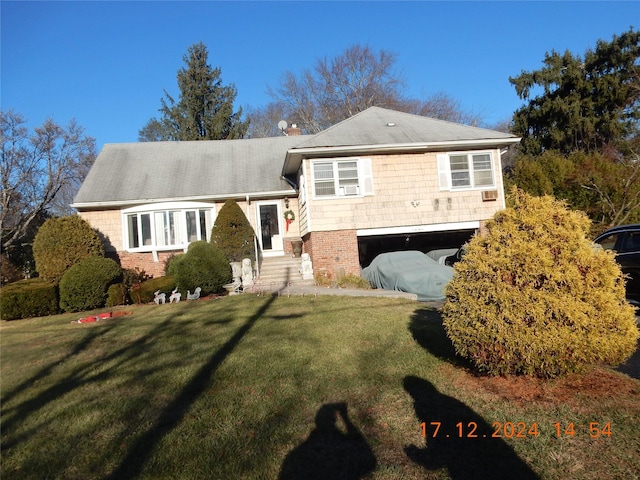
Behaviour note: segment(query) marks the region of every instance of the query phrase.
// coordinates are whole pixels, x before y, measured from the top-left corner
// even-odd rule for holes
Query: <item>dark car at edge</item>
[[[627,275],[626,292],[627,299],[636,305],[640,306],[640,224],[634,224],[632,225],[625,225],[612,228],[599,235],[594,241],[606,250],[612,250],[615,254],[615,259],[620,266],[623,272]]]

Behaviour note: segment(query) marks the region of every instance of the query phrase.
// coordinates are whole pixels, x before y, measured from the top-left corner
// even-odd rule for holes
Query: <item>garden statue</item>
[[[187,293],[187,300],[196,300],[200,297],[201,287],[196,287],[193,294],[192,295],[188,289]]]
[[[251,259],[245,257],[242,261],[242,283],[243,289],[250,288],[254,283],[253,274],[253,270],[251,264]]]
[[[169,296],[170,302],[171,303],[173,303],[175,299],[175,304],[176,303],[178,303],[180,301],[181,297],[181,293],[177,292],[178,288],[176,287],[172,292],[170,298]]]
[[[314,276],[312,262],[308,253],[303,253],[301,256],[302,260],[300,270],[299,270],[302,275],[303,280],[313,280]]]
[[[160,303],[165,304],[166,298],[166,294],[164,293],[160,293],[160,290],[159,290],[155,292],[154,293],[154,302],[159,305]]]

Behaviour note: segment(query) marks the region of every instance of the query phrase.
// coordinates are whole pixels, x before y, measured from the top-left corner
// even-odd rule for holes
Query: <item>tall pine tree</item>
[[[545,55],[543,68],[530,72],[523,71],[519,76],[508,79],[514,86],[519,97],[529,102],[514,113],[513,133],[523,137],[521,148],[524,153],[536,155],[548,150],[555,150],[567,154],[577,150],[585,152],[601,152],[606,148],[624,148],[625,144],[638,135],[640,115],[640,90],[638,86],[640,79],[640,32],[632,29],[618,36],[614,35],[611,42],[599,40],[594,50],[588,49],[583,58],[566,51],[563,55],[554,51]]]
[[[177,76],[180,97],[177,101],[165,91],[166,99],[161,100],[160,119],[152,118],[139,133],[139,141],[163,141],[214,140],[243,138],[247,130],[249,121],[242,121],[242,108],[234,112],[233,106],[237,93],[234,85],[223,86],[221,78],[221,69],[211,67],[208,63],[208,49],[202,42],[191,46],[183,58],[186,65],[178,71]]]

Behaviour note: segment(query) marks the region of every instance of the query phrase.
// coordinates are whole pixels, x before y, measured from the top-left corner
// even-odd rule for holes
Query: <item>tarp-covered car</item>
[[[380,254],[366,267],[362,271],[361,276],[367,280],[375,288],[401,291],[416,294],[419,301],[428,301],[441,300],[445,298],[444,291],[454,272],[453,268],[439,263],[420,251],[399,251]]]

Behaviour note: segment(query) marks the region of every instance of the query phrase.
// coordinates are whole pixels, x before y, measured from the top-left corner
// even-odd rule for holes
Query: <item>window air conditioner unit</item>
[[[482,201],[493,201],[497,200],[498,196],[498,191],[496,190],[493,190],[489,191],[482,191]]]
[[[357,195],[358,193],[358,186],[356,185],[348,185],[344,187],[343,186],[344,195]]]

